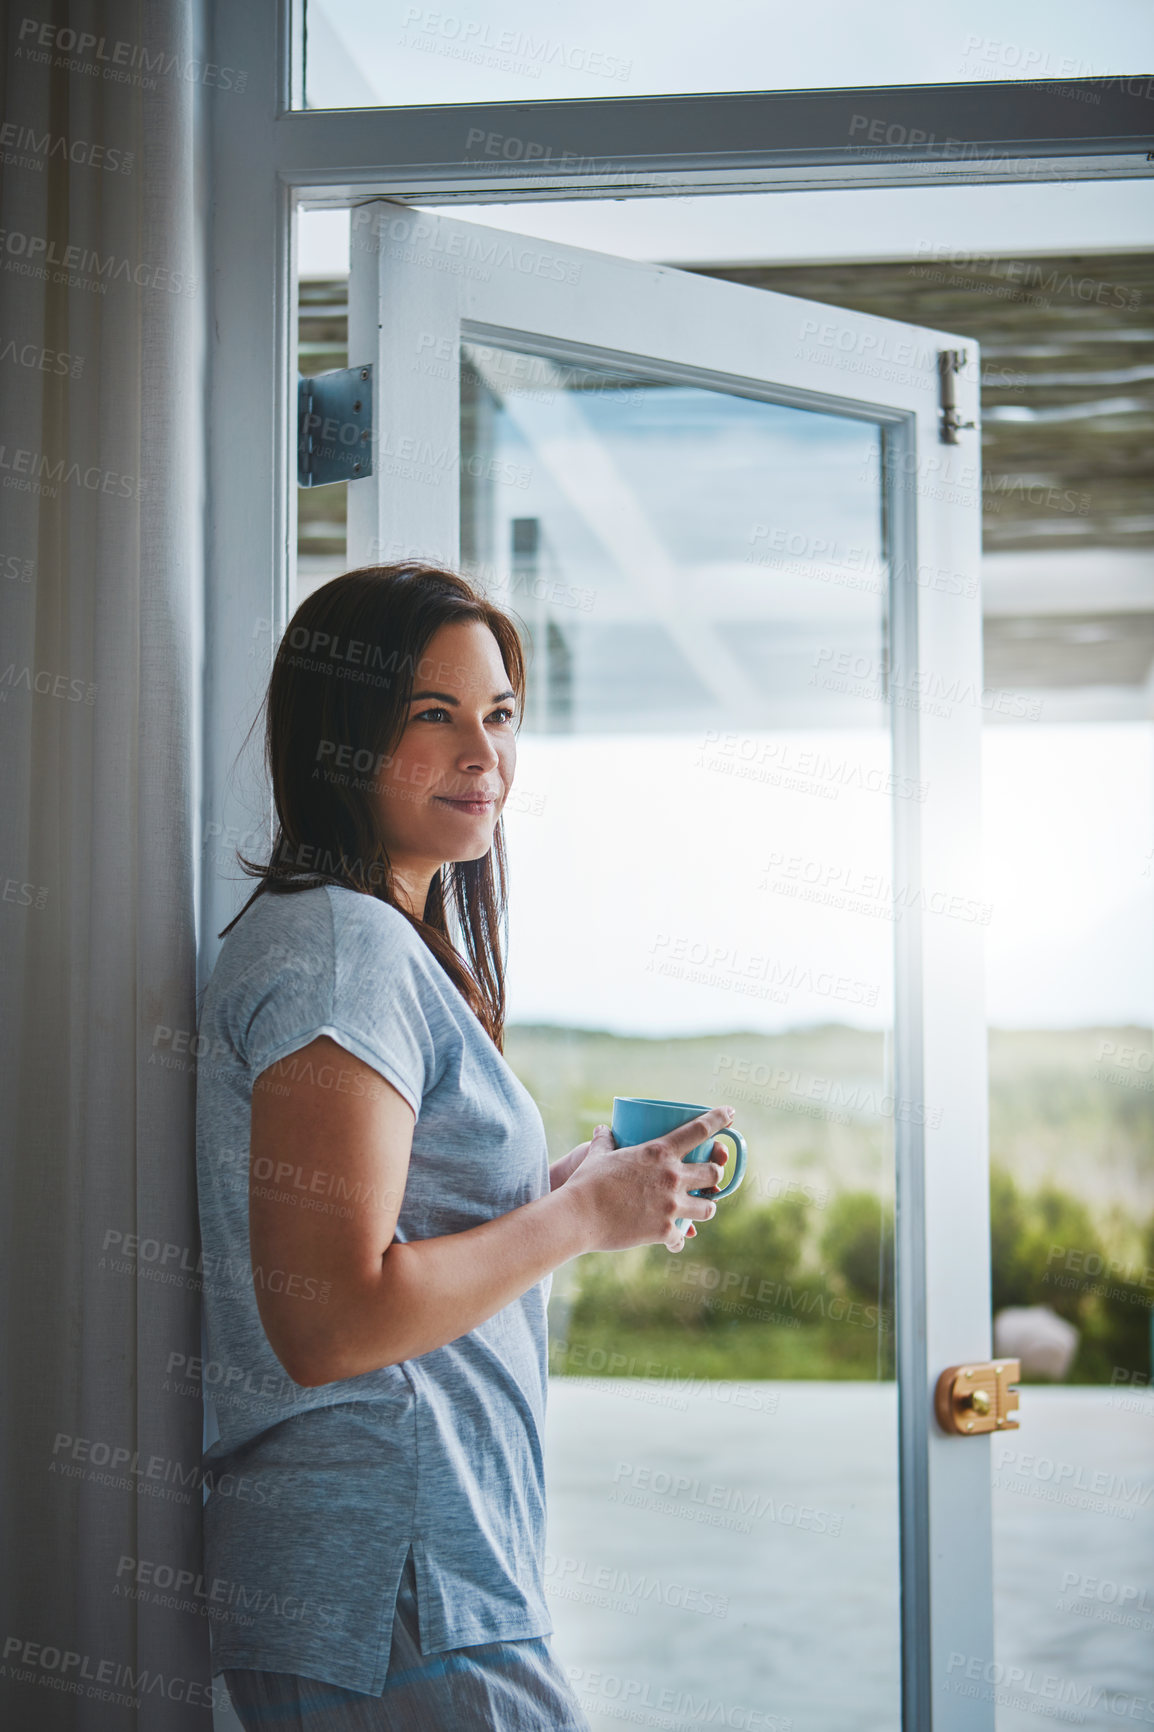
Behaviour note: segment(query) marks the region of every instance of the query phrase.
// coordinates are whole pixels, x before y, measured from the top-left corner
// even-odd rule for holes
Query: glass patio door
[[[555,1274],[550,1309],[548,1585],[559,1652],[593,1725],[789,1727],[798,1732],[993,1729],[993,1706],[976,1680],[993,1660],[988,1438],[946,1436],[933,1420],[933,1385],[944,1366],[990,1354],[981,886],[976,853],[981,690],[977,431],[943,442],[939,354],[966,351],[955,385],[961,421],[976,421],[977,347],[956,337],[372,201],[352,211],[350,362],[375,364],[373,474],[349,487],[349,565],[423,555],[459,565],[519,618],[531,666],[516,785],[505,816],[511,869],[508,1058],[541,1104],[554,1159],[609,1118],[614,1094],[733,1104],[751,1153],[745,1185],[676,1257],[659,1247],[578,1259]]]

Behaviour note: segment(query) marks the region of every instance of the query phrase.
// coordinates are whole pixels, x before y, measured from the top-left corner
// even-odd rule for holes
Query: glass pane
[[[853,0],[825,0],[796,11],[721,0],[709,12],[645,0],[624,7],[610,0],[557,0],[546,9],[530,0],[447,8],[414,0],[402,7],[373,0],[306,0],[304,106],[337,108],[488,103],[643,95],[1034,80],[1062,80],[1130,74],[1151,58],[1151,22],[1123,0],[1108,0],[1091,11],[1068,9],[1061,16],[1025,0],[971,0],[962,18],[957,8],[921,9],[897,30],[880,30],[875,12]]]
[[[1149,722],[991,727],[984,744],[985,850],[993,917],[989,931],[993,1296],[995,1350],[1022,1359],[1021,1430],[992,1442],[996,1628],[995,1655],[968,1657],[967,1691],[995,1702],[998,1732],[1024,1732],[1043,1715],[1091,1729],[1154,1722],[1154,1395],[1151,1388],[1154,1243],[1154,730]],[[1045,645],[1038,690],[1076,665]],[[1096,653],[1103,640],[1086,635],[1083,656]]]
[[[542,1107],[554,1159],[588,1137],[619,1094],[733,1106],[750,1151],[747,1180],[677,1256],[658,1246],[576,1259],[555,1273],[551,1304],[549,1585],[558,1651],[594,1724],[791,1726],[798,1732],[899,1727],[897,1453],[893,1320],[892,819],[893,784],[886,684],[886,567],[878,489],[880,431],[873,425],[481,343],[462,353],[462,565],[519,618],[531,662],[527,712],[507,820],[511,874],[508,1058]]]

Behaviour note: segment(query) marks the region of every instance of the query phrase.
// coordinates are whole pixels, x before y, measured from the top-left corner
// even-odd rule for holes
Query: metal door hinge
[[[955,394],[955,375],[966,365],[968,357],[966,350],[950,350],[938,351],[941,420],[940,427],[940,442],[955,445],[959,443],[957,435],[960,430],[972,430],[976,426],[973,421],[962,422],[958,418]]]
[[[364,478],[372,473],[373,404],[372,399],[373,367],[368,365],[298,377],[298,484],[305,488]]]
[[[1020,1375],[1020,1360],[1006,1359],[992,1362],[972,1362],[947,1368],[938,1379],[935,1392],[935,1410],[938,1421],[944,1431],[956,1435],[968,1435],[994,1431],[1020,1428],[1019,1421],[1011,1416],[1019,1407],[1017,1386]]]

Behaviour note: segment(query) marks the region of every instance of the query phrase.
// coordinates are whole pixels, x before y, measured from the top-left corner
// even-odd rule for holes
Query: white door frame
[[[299,205],[454,192],[464,200],[619,193],[1109,177],[1152,173],[1149,94],[1120,85],[1088,104],[1034,85],[1025,118],[1005,87],[654,99],[381,111],[291,112],[294,23],[287,0],[209,0],[213,62],[245,75],[213,96],[209,140],[213,202],[208,236],[209,272],[204,739],[199,964],[203,984],[218,954],[217,933],[239,906],[235,883],[220,870],[263,808],[258,736],[235,774],[233,769],[289,613],[289,578],[295,529],[295,214]],[[976,1546],[969,1580],[989,1572],[989,1486],[986,1444],[940,1436],[928,1418],[933,1376],[946,1363],[989,1353],[989,1308],[942,1303],[954,1268],[972,1293],[988,1269],[984,1046],[980,946],[959,921],[925,922],[914,916],[898,925],[896,964],[907,982],[944,971],[957,978],[965,1002],[957,1019],[908,992],[896,1057],[911,1098],[942,1106],[942,1129],[930,1143],[917,1123],[901,1122],[898,1137],[902,1425],[903,1717],[905,1732],[992,1732],[993,1705],[942,1692],[954,1641],[968,1658],[993,1659],[988,1595],[976,1608],[960,1602],[955,1547]],[[966,858],[936,858],[907,810],[897,810],[896,881],[977,885],[978,780],[958,763],[976,765],[980,707],[951,729],[901,708],[895,715],[895,772],[923,780],[947,770],[960,800],[956,833],[971,845]],[[917,584],[895,595],[894,656],[905,665],[977,667],[978,608],[958,639],[945,638],[941,610],[919,608]],[[546,169],[489,155],[490,134],[525,139],[528,109]],[[909,565],[915,544],[912,494],[896,491],[891,541],[897,563]],[[899,142],[861,149],[849,127],[862,108]],[[914,141],[930,98],[954,131]],[[958,388],[962,418],[977,421],[977,383],[965,377]],[[898,456],[916,429],[900,417],[894,431]],[[974,1242],[958,1245],[951,1223],[969,1221]],[[936,1292],[926,1290],[926,1265],[934,1267]]]
[[[634,263],[422,212],[386,200],[355,207],[349,307],[350,358],[376,366],[376,469],[349,494],[349,565],[414,557],[457,562],[459,528],[457,370],[414,371],[423,343],[456,355],[461,340],[521,342],[533,352],[616,366],[879,423],[890,459],[882,485],[892,566],[890,609],[892,664],[902,684],[893,706],[895,786],[930,785],[931,800],[893,799],[893,883],[979,901],[981,661],[979,433],[975,426],[956,447],[941,444],[937,354],[964,345],[971,359],[958,381],[961,420],[978,421],[978,346],[960,337],[656,266]],[[992,1727],[992,1706],[951,1692],[953,1656],[993,1658],[989,1442],[945,1437],[932,1419],[933,1382],[946,1364],[989,1355],[988,1185],[982,923],[912,909],[896,921],[895,1148],[899,1240],[897,1294],[904,1719],[919,1732]],[[928,692],[922,709],[916,672],[932,672],[934,692],[968,691],[968,699],[943,705]],[[421,451],[436,453],[444,483],[421,479]]]

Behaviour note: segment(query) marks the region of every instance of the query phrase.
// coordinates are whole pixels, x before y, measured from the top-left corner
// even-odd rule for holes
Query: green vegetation
[[[736,1378],[872,1378],[893,1376],[892,1257],[892,1208],[867,1192],[841,1192],[823,1213],[802,1196],[760,1205],[745,1197],[744,1186],[682,1253],[674,1257],[659,1245],[616,1256],[592,1256],[580,1261],[580,1284],[560,1339],[552,1340],[552,1365],[557,1372]]]
[[[506,1055],[541,1106],[555,1159],[610,1117],[613,1093],[733,1104],[751,1151],[746,1184],[676,1257],[659,1246],[579,1259],[555,1273],[551,1306],[551,1364],[556,1374],[673,1378],[888,1378],[893,1376],[893,1104],[885,1083],[882,1036],[831,1025],[773,1036],[746,1034],[655,1040],[557,1028],[509,1028]],[[991,1034],[992,1307],[1045,1304],[1075,1324],[1082,1335],[1069,1382],[1108,1383],[1116,1368],[1150,1375],[1150,1313],[1154,1298],[1154,1100],[1138,1075],[1100,1060],[1102,1051],[1148,1048],[1150,1037],[1132,1029]]]
[[[1044,1304],[1074,1324],[1082,1335],[1068,1381],[1076,1383],[1109,1383],[1115,1368],[1150,1376],[1151,1308],[1154,1304],[1154,1213],[1145,1225],[1135,1257],[1114,1253],[1083,1202],[1049,1185],[1026,1195],[1004,1169],[994,1168],[991,1177],[992,1304],[995,1313],[1005,1307]]]

